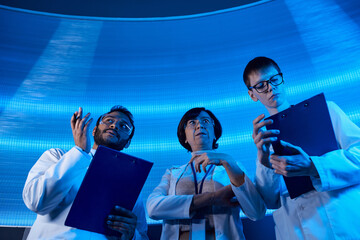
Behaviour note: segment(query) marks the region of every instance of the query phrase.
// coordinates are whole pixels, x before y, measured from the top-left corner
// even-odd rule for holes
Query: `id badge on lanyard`
[[[201,194],[202,192],[204,182],[207,176],[212,170],[214,166],[215,165],[211,165],[210,167],[203,178],[200,183],[200,189],[198,189],[198,185],[195,169],[192,161],[191,163],[191,167],[194,179],[195,190],[195,194]]]

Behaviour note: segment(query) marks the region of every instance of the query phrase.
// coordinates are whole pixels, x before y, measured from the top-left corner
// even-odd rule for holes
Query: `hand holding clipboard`
[[[270,129],[266,131],[262,131],[261,128],[269,126],[273,124],[273,120],[269,120],[261,121],[266,115],[262,114],[255,119],[253,123],[254,127],[253,137],[256,145],[258,149],[258,158],[261,164],[269,168],[275,169],[275,173],[290,177],[308,175],[317,175],[316,169],[312,163],[309,156],[299,147],[284,141],[279,141],[277,136],[280,134],[280,131],[276,129]],[[281,155],[274,154],[270,155],[270,144],[275,144],[278,146],[277,149],[281,149],[281,153],[285,155]]]
[[[306,176],[317,176],[318,173],[308,154],[304,151],[301,147],[293,145],[292,144],[281,140],[280,143],[285,151],[287,155],[281,155],[273,154],[270,156],[270,160],[271,166],[275,169],[275,173],[280,174],[287,177]]]
[[[283,175],[290,197],[294,198],[314,189],[310,176],[316,173],[309,156],[320,156],[328,152],[338,149],[339,147],[336,140],[324,94],[319,94],[265,119],[263,125],[267,127],[268,140],[267,144],[272,144],[275,154],[271,156],[273,165],[277,168],[276,172]],[[277,129],[281,132],[274,133]],[[286,174],[283,173],[285,168]],[[284,141],[281,144],[280,140]]]
[[[120,236],[120,233],[131,236],[135,230],[130,227],[125,231],[119,231],[120,226],[124,219],[120,216],[125,216],[128,221],[133,221],[134,217],[131,212],[135,205],[138,197],[143,186],[152,167],[153,163],[103,146],[99,146],[91,162],[67,217],[64,225],[84,230],[95,232],[110,236]],[[116,206],[122,206],[118,209]]]

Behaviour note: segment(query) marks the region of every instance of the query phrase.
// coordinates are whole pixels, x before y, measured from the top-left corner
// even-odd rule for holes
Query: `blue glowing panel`
[[[356,124],[360,124],[359,98],[360,80],[360,10],[358,1],[298,0],[278,0],[253,7],[194,17],[165,19],[139,20],[71,17],[26,12],[0,7],[0,127],[0,225],[26,226],[33,223],[35,216],[22,202],[22,189],[29,170],[43,152],[52,147],[69,149],[74,145],[70,127],[70,116],[81,106],[95,118],[117,103],[126,106],[135,116],[136,132],[130,147],[125,152],[151,161],[155,163],[143,190],[144,202],[152,190],[159,182],[167,167],[186,163],[191,157],[178,142],[176,132],[178,122],[184,113],[192,107],[203,106],[213,111],[223,125],[223,135],[219,142],[219,151],[230,154],[239,161],[248,175],[253,176],[255,172],[256,149],[252,141],[252,120],[266,110],[258,103],[252,102],[242,81],[242,72],[248,61],[257,56],[269,56],[278,62],[284,74],[287,93],[291,102],[295,103],[321,92],[325,93],[327,99],[335,101],[350,117]]]

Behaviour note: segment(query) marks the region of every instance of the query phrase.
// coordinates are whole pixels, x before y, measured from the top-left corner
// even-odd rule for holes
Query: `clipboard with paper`
[[[131,211],[135,204],[150,171],[152,167],[153,163],[103,146],[99,146],[91,162],[77,194],[65,222],[66,226],[74,227],[80,229],[95,232],[106,235],[110,235],[121,236],[119,233],[107,227],[106,222],[108,215],[113,213],[113,208],[117,205],[127,209]]]
[[[269,129],[276,129],[281,130],[277,141],[272,144],[275,154],[280,155],[292,155],[294,154],[280,144],[280,139],[302,148],[309,156],[320,156],[328,152],[339,149],[338,143],[337,143],[325,97],[323,93],[321,93],[267,118],[264,120],[272,119],[273,123],[265,128]],[[314,189],[311,180],[309,176],[300,176],[296,177],[283,177],[291,199],[293,199],[301,195]]]

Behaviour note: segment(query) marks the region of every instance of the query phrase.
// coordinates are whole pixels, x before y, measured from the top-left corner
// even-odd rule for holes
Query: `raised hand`
[[[132,239],[135,233],[135,231],[137,223],[137,216],[132,212],[126,209],[119,206],[115,206],[115,213],[111,215],[108,216],[107,224],[110,229],[120,232],[122,234],[121,239],[121,240],[125,240]]]
[[[262,130],[263,127],[272,124],[272,120],[261,121],[266,117],[264,116],[266,115],[262,114],[253,120],[253,133],[252,135],[253,139],[258,151],[257,156],[260,162],[260,163],[269,168],[271,168],[271,164],[269,162],[270,151],[270,147],[271,143],[277,141],[277,137],[273,136],[280,133],[280,131],[278,130],[270,130],[266,131]]]
[[[73,115],[70,122],[71,124],[72,131],[75,144],[77,146],[84,150],[87,153],[89,153],[91,148],[91,144],[89,127],[93,119],[89,119],[90,115],[90,113],[86,114],[84,118],[82,117],[83,111],[81,107],[79,107],[79,111],[76,111]]]
[[[318,176],[318,173],[309,155],[304,152],[301,147],[295,146],[289,143],[284,141],[280,141],[281,145],[282,145],[289,150],[294,153],[294,155],[280,156],[273,153],[270,157],[270,162],[275,170],[275,173],[280,174],[284,176],[290,177],[297,176]]]

